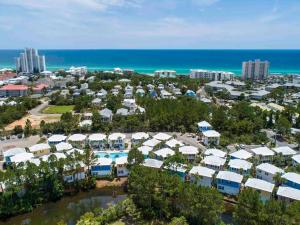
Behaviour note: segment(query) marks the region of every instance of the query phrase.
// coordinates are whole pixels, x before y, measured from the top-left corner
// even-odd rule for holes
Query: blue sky
[[[300,0],[295,0],[0,0],[0,49],[14,49],[26,47],[65,49],[100,48],[110,48],[114,49],[123,48],[148,48],[152,49],[163,48],[167,49],[171,48],[179,49],[183,48],[194,49],[268,49],[300,49]]]

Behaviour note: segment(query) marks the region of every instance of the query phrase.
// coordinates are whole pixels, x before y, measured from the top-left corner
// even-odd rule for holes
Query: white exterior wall
[[[197,182],[197,184],[198,186],[211,187],[212,182],[212,178],[208,177],[200,177]],[[192,175],[191,174],[191,179],[190,177],[191,182],[195,183],[196,181],[196,177]]]
[[[117,168],[117,176],[120,177],[127,177],[129,173],[128,168],[127,170],[126,165],[118,165]]]
[[[267,181],[271,183],[274,183],[273,176],[274,178],[274,175],[266,172],[264,171],[262,171],[258,169],[256,169],[256,178],[261,179]]]

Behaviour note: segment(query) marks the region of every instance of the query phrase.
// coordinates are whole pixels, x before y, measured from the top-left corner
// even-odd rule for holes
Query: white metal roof
[[[255,155],[269,156],[273,156],[275,153],[267,147],[258,147],[260,148],[255,148],[251,150]]]
[[[255,168],[258,169],[259,169],[259,170],[267,172],[271,174],[282,173],[280,174],[284,173],[284,170],[273,165],[268,163],[263,163],[259,165]]]
[[[42,156],[41,159],[44,161],[48,161],[50,156],[52,155],[56,156],[57,159],[65,159],[66,157],[67,156],[63,153],[55,152],[57,153],[54,153]]]
[[[190,174],[194,174],[205,177],[209,177],[212,178],[212,177],[215,172],[215,170],[210,169],[206,167],[198,166],[193,166],[189,173]]]
[[[63,135],[55,134],[57,135],[53,135],[48,138],[48,142],[61,142],[66,140],[67,136]]]
[[[215,156],[206,156],[203,160],[203,162],[207,165],[219,166],[223,166],[226,162],[227,161],[223,158],[222,158]]]
[[[213,148],[214,149],[207,149],[204,153],[205,156],[213,155],[216,156],[223,158],[225,157],[227,153],[221,150]]]
[[[199,153],[198,148],[193,146],[184,146],[179,148],[179,152],[180,152],[184,155],[195,155]]]
[[[249,162],[245,160],[237,159],[231,159],[228,164],[231,168],[241,169],[246,170],[250,170],[252,166],[252,163]]]
[[[162,167],[163,163],[164,162],[159,160],[153,159],[146,159],[143,164],[144,166],[154,168],[158,168],[158,169]]]
[[[290,172],[286,173],[281,177],[287,180],[291,181],[295,183],[300,184],[300,174],[298,174],[293,172]]]
[[[171,136],[165,133],[159,133],[153,136],[153,138],[154,138],[161,141],[166,141],[170,139],[171,137]]]
[[[291,199],[296,200],[300,200],[300,190],[289,187],[280,186],[278,189],[277,194],[279,196],[280,196]]]
[[[168,148],[165,148],[158,150],[154,152],[157,156],[162,156],[160,157],[166,158],[167,156],[171,156],[175,154],[175,151],[171,150],[173,149]]]
[[[142,144],[145,146],[147,146],[154,147],[160,143],[161,141],[158,140],[153,138],[153,139],[148,140]]]
[[[253,155],[253,154],[247,151],[243,150],[239,150],[237,151],[232,153],[229,155],[235,158],[242,159],[246,160],[252,157]]]
[[[238,183],[241,183],[243,178],[243,176],[239,174],[233,172],[227,171],[219,171],[219,172],[216,177],[218,179],[226,180]]]
[[[149,134],[148,134],[144,132],[140,132],[132,134],[132,139],[137,140],[148,139],[149,138]]]
[[[143,155],[148,155],[149,153],[149,152],[153,150],[153,148],[149,146],[142,146],[137,149],[141,152],[142,152]]]
[[[28,161],[29,160],[35,156],[31,153],[24,152],[26,153],[21,153],[11,157],[11,162],[17,163],[24,162]]]
[[[198,127],[211,127],[213,126],[206,121],[202,121],[198,123]]]
[[[294,155],[292,158],[295,162],[300,163],[300,154],[298,155]]]
[[[274,151],[279,154],[281,153],[283,156],[295,155],[297,152],[291,148],[287,146],[283,146],[281,147],[273,148],[273,152]]]
[[[85,140],[86,139],[86,135],[80,134],[75,134],[71,135],[68,139],[68,141],[81,142]]]
[[[172,139],[168,141],[167,140],[166,144],[168,147],[173,148],[177,146],[178,144],[180,148],[181,147],[184,145],[182,142],[181,142],[175,139]]]
[[[98,133],[94,133],[96,134],[91,134],[88,138],[89,141],[101,141],[106,139],[106,135],[104,134]]]
[[[120,139],[125,139],[126,137],[126,135],[121,133],[113,133],[109,135],[108,138],[109,140],[114,141]]]
[[[97,162],[96,164],[105,165],[111,165],[112,163],[112,159],[110,158],[99,158],[98,157]]]
[[[49,149],[51,148],[49,144],[45,143],[42,143],[34,145],[30,147],[29,146],[29,151],[32,152],[34,152],[42,150]]]
[[[255,178],[250,178],[246,181],[245,186],[245,187],[249,187],[255,189],[262,190],[267,192],[272,193],[273,189],[274,189],[275,185],[271,183],[264,180],[259,179]]]
[[[207,130],[209,131],[204,131],[203,134],[205,137],[220,137],[221,136],[220,133],[214,130]]]
[[[128,163],[128,157],[127,156],[124,156],[116,158],[115,162],[117,166],[118,165],[123,165]]]
[[[4,152],[3,151],[3,156],[6,157],[14,156],[15,155],[26,152],[25,148],[13,148],[9,149]]]
[[[69,143],[64,142],[60,142],[60,143],[55,145],[56,150],[59,151],[71,150],[73,148],[71,144]]]

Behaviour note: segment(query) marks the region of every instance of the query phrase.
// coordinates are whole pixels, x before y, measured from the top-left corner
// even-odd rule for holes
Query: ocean
[[[87,66],[89,70],[109,70],[118,67],[125,69],[133,69],[138,72],[150,74],[153,74],[155,70],[162,69],[169,69],[176,70],[178,74],[188,74],[191,69],[201,69],[231,71],[240,76],[243,61],[258,59],[270,61],[270,72],[275,73],[282,73],[286,74],[295,73],[300,73],[300,50],[39,50],[39,55],[46,55],[47,70],[67,69],[72,66]],[[24,50],[0,50],[0,68],[8,67],[15,68],[14,59]]]

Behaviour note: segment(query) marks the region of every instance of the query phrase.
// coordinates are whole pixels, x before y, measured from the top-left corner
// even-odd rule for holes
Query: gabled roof
[[[193,146],[184,146],[179,148],[179,152],[183,154],[184,155],[195,155],[199,153],[198,148],[197,148]]]
[[[231,168],[240,169],[246,170],[250,170],[252,166],[252,163],[249,162],[245,160],[237,159],[231,159],[228,164]]]
[[[277,194],[277,196],[279,196],[295,200],[300,200],[300,190],[289,187],[280,186],[278,189]]]
[[[119,157],[115,159],[115,164],[118,165],[123,165],[128,163],[128,157],[126,156],[121,156],[123,157]]]
[[[223,166],[226,162],[227,161],[223,158],[222,158],[215,156],[207,156],[203,159],[203,163],[207,165],[212,165],[216,166],[220,167],[218,166]]]
[[[94,133],[96,134],[91,134],[88,138],[89,141],[101,141],[106,139],[106,135],[104,134],[98,133]]]
[[[164,162],[159,160],[153,159],[146,159],[143,164],[143,166],[152,168],[156,168],[158,169],[162,168],[163,163]]]
[[[161,141],[166,141],[172,138],[171,137],[171,136],[165,133],[159,133],[153,136],[153,138],[154,138]]]
[[[34,152],[42,150],[49,149],[51,148],[49,144],[45,143],[42,143],[34,145],[30,147],[29,146],[29,151],[32,152]]]
[[[153,138],[149,140],[148,140],[143,143],[144,146],[147,146],[154,147],[160,143],[162,142],[154,138]]]
[[[16,163],[25,162],[33,158],[35,156],[31,153],[23,152],[25,153],[21,153],[11,157],[10,159],[12,160],[10,161]]]
[[[220,133],[214,130],[210,130],[202,132],[205,137],[220,137],[221,136]]]
[[[214,176],[215,170],[210,169],[206,167],[198,166],[193,166],[189,173],[189,174],[193,174],[201,176],[206,177],[212,178],[213,174]]]
[[[291,181],[295,183],[300,184],[300,174],[295,173],[291,172],[287,172],[289,173],[284,173],[286,174],[282,175],[282,179],[283,178],[287,180]]]
[[[108,136],[108,140],[115,141],[113,140],[124,139],[126,138],[126,135],[121,133],[113,133]]]
[[[239,183],[241,183],[243,178],[243,176],[239,174],[233,172],[227,171],[219,171],[219,172],[216,177],[218,179],[220,179],[234,182]]]
[[[86,137],[88,136],[81,134],[75,134],[71,135],[68,139],[68,141],[76,141],[74,142],[78,141],[82,141],[86,140]]]
[[[149,134],[148,134],[144,132],[140,132],[132,134],[132,139],[137,140],[141,140],[145,139],[145,140],[149,138]]]
[[[280,153],[284,156],[295,155],[297,152],[289,147],[287,146],[283,146],[281,147],[273,148],[273,152],[274,150],[277,154],[281,154]]]
[[[148,155],[151,150],[152,152],[153,148],[152,147],[146,146],[142,146],[137,149],[141,152],[142,152],[143,155]]]
[[[168,147],[173,148],[177,146],[178,145],[180,147],[182,147],[184,144],[181,142],[175,139],[172,139],[168,141],[167,140],[166,144]]]
[[[250,178],[246,181],[245,186],[245,187],[249,187],[255,189],[265,191],[271,193],[272,193],[275,186],[275,185],[271,183],[264,180],[254,178]]]
[[[71,144],[70,143],[60,142],[60,143],[55,145],[56,150],[59,152],[60,151],[71,150],[73,148]]]
[[[294,155],[292,158],[294,161],[300,164],[300,154],[298,155]]]
[[[281,173],[282,175],[284,172],[284,170],[273,165],[268,163],[263,163],[259,165],[255,168],[258,169],[259,169],[259,170],[267,172],[271,174]]]
[[[213,148],[215,149],[207,149],[204,153],[205,156],[213,155],[216,156],[223,158],[225,157],[227,153],[221,150],[217,149]]]
[[[250,150],[256,155],[269,156],[273,156],[275,153],[267,147],[258,147],[260,148],[255,148]]]
[[[175,154],[175,151],[171,150],[173,149],[168,148],[164,148],[159,150],[158,150],[154,152],[156,155],[161,157],[165,158],[169,156],[171,156]]]
[[[239,150],[237,151],[232,153],[229,155],[235,158],[242,159],[246,160],[252,157],[253,155],[253,154],[247,151],[243,150]]]
[[[198,123],[198,127],[212,127],[212,125],[206,121],[202,121]]]
[[[67,136],[63,135],[55,134],[57,135],[53,135],[48,138],[48,142],[61,142],[66,140]]]
[[[113,115],[112,111],[106,108],[104,109],[99,112],[102,117],[106,117],[110,118],[112,115],[113,117]]]

